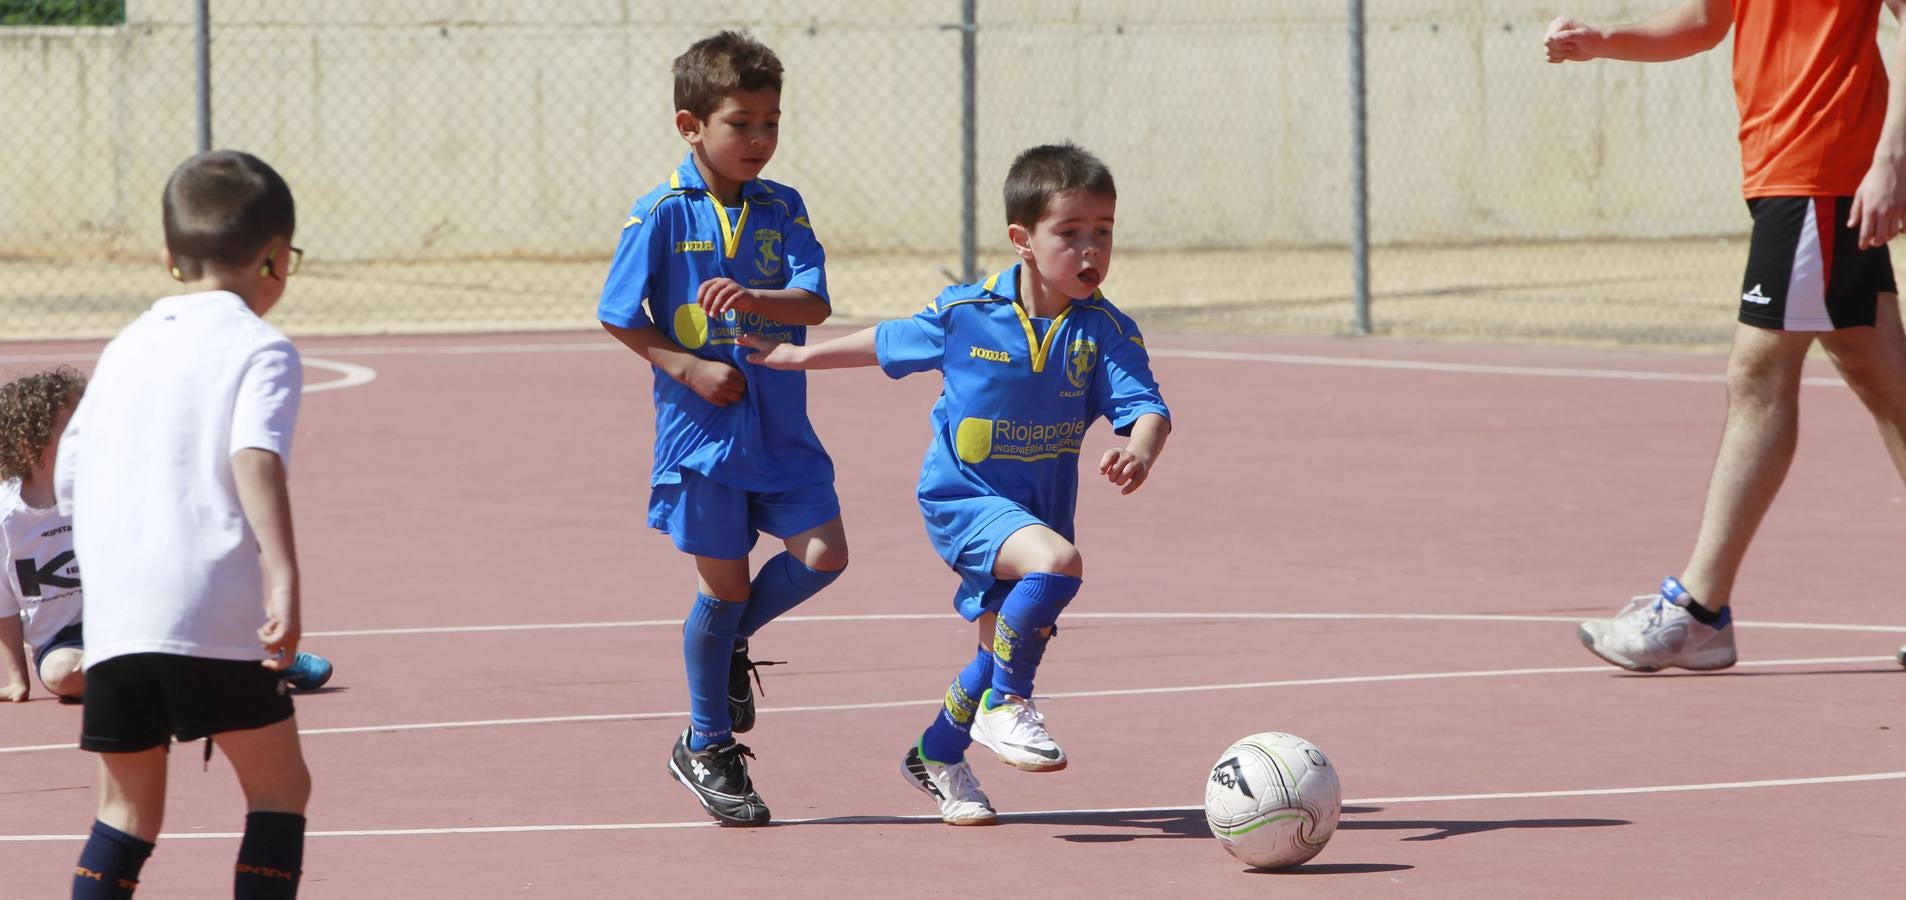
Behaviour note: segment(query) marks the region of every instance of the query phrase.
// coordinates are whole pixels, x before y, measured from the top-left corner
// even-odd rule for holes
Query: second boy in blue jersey
[[[755,714],[748,640],[759,628],[833,582],[848,561],[831,461],[807,419],[805,376],[753,366],[737,340],[746,333],[800,345],[808,327],[830,315],[821,249],[796,191],[758,177],[777,147],[782,67],[769,48],[736,33],[725,32],[697,43],[674,62],[676,125],[691,151],[665,183],[639,199],[630,211],[600,300],[598,317],[607,331],[654,366],[656,433],[647,521],[695,559],[699,588],[683,629],[691,722],[672,750],[668,770],[724,825],[766,825],[770,812],[753,788],[744,759],[753,755],[732,736],[751,729]],[[783,540],[786,548],[751,577],[748,554],[761,531]]]
[[[1103,455],[1098,471],[1128,494],[1144,483],[1166,440],[1171,426],[1138,328],[1097,291],[1110,265],[1116,193],[1110,172],[1099,160],[1075,146],[1040,146],[1019,155],[1005,184],[1009,236],[1021,262],[980,283],[947,288],[923,313],[808,348],[751,335],[741,338],[762,365],[791,369],[878,365],[893,378],[936,369],[943,374],[944,391],[932,411],[934,434],[920,477],[918,499],[934,549],[962,578],[954,600],[962,617],[980,623],[980,647],[949,688],[942,711],[903,760],[903,770],[915,786],[937,799],[944,822],[958,825],[991,824],[997,817],[963,756],[975,739],[1016,769],[1055,772],[1068,764],[1032,702],[1034,677],[1057,618],[1082,585],[1083,562],[1073,542],[1079,456],[1087,427],[1103,416],[1128,443]]]

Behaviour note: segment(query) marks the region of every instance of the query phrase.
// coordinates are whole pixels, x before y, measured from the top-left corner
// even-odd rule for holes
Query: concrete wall
[[[665,176],[683,151],[672,131],[668,61],[714,28],[744,26],[779,52],[788,70],[782,146],[767,175],[802,189],[825,241],[836,251],[948,251],[957,248],[959,183],[958,0],[795,0],[682,4],[619,0],[525,2],[215,1],[215,143],[255,151],[283,170],[300,198],[301,241],[331,258],[394,259],[494,255],[605,255],[630,201]],[[1340,243],[1348,231],[1347,49],[1342,0],[980,2],[980,185],[982,242],[1000,240],[999,183],[1014,153],[1038,141],[1073,139],[1105,156],[1121,182],[1121,242],[1148,248]],[[1729,234],[1744,228],[1727,49],[1673,64],[1545,65],[1539,41],[1549,13],[1501,0],[1389,0],[1370,9],[1368,59],[1373,237],[1389,243]],[[107,29],[0,29],[0,76],[10,139],[0,171],[0,254],[144,253],[157,244],[157,193],[167,171],[193,149],[190,0],[130,0],[127,26]],[[1656,3],[1589,0],[1574,4],[1577,16],[1602,24],[1644,16]]]

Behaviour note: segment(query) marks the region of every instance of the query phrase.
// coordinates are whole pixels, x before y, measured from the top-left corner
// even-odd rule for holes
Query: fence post
[[[194,7],[194,22],[196,53],[196,99],[197,135],[198,148],[201,153],[212,148],[211,110],[210,0],[196,0]]]
[[[961,117],[961,176],[962,198],[961,247],[961,279],[965,284],[978,280],[976,240],[976,46],[976,0],[961,0]]]
[[[1366,107],[1365,103],[1364,24],[1363,0],[1349,0],[1350,81],[1352,245],[1354,288],[1354,313],[1353,332],[1365,336],[1371,332],[1369,274]]]

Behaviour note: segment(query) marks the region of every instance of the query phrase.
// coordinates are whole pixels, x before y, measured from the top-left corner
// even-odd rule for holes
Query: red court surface
[[[1860,406],[1823,365],[1804,392],[1800,455],[1743,574],[1737,603],[1743,664],[1724,674],[1633,676],[1598,663],[1575,640],[1574,620],[1607,615],[1686,561],[1724,408],[1719,357],[1207,335],[1150,336],[1178,428],[1151,482],[1133,497],[1088,480],[1078,512],[1087,581],[1041,671],[1042,710],[1073,762],[1062,774],[1026,775],[975,755],[976,769],[1005,818],[998,828],[945,828],[897,767],[972,644],[947,602],[954,580],[928,548],[911,498],[937,380],[889,381],[872,370],[814,374],[812,414],[837,463],[854,564],[839,583],[756,638],[756,657],[790,661],[767,671],[753,774],[778,823],[762,830],[714,829],[663,764],[686,713],[677,628],[693,589],[690,563],[643,525],[651,420],[647,368],[599,334],[305,341],[310,381],[337,384],[306,397],[292,471],[306,578],[306,647],[336,661],[335,686],[297,701],[315,781],[303,896],[316,898],[744,896],[765,897],[1506,897],[1898,896],[1906,867],[1906,675],[1892,659],[1906,638],[1906,496]],[[1231,740],[1264,729],[1298,732],[1330,752],[1347,798],[1342,828],[1317,861],[1288,873],[1249,872],[1208,836],[1200,807],[1207,769]],[[74,749],[79,710],[42,700],[0,710],[0,898],[62,897],[94,805],[94,761]],[[140,898],[218,897],[228,889],[243,801],[222,757],[203,775],[195,745],[175,753],[166,836],[146,870]],[[8,374],[94,349],[9,347]],[[1115,439],[1100,425],[1087,442],[1087,464]]]

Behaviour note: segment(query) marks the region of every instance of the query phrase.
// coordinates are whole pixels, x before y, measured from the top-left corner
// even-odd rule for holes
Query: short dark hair
[[[251,154],[230,150],[201,152],[182,163],[168,178],[163,195],[163,217],[166,246],[186,281],[201,277],[205,264],[213,263],[235,266],[249,263],[272,241],[290,236],[295,231],[295,206],[288,184],[269,165]]]
[[[1046,211],[1053,198],[1065,192],[1081,189],[1098,196],[1116,199],[1116,189],[1110,169],[1094,155],[1070,143],[1034,147],[1019,154],[1009,170],[1004,187],[1004,199],[1008,223],[1032,228]]]
[[[674,60],[672,69],[674,78],[673,99],[677,110],[687,110],[700,120],[706,120],[725,96],[738,91],[781,90],[783,66],[772,50],[755,40],[735,31],[724,31],[695,43]]]
[[[23,479],[34,472],[45,449],[55,437],[51,428],[61,410],[77,403],[85,388],[86,378],[70,367],[60,366],[53,369],[23,376],[0,387],[0,480]]]

